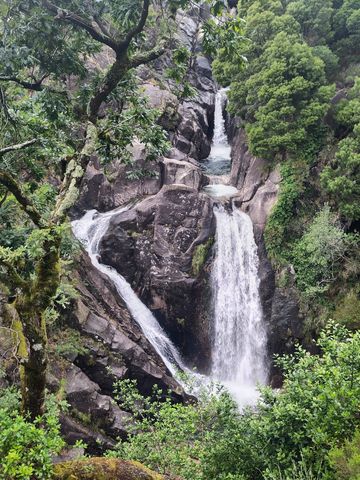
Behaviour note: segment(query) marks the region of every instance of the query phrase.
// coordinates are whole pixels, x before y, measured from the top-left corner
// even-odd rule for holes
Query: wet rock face
[[[52,360],[49,371],[48,386],[53,391],[57,391],[64,384],[66,398],[70,406],[69,414],[64,415],[61,419],[62,429],[66,439],[71,443],[81,439],[87,442],[92,453],[98,453],[112,446],[117,437],[126,438],[128,423],[131,419],[128,413],[121,410],[112,400],[114,382],[127,378],[136,379],[139,390],[145,395],[150,395],[154,384],[166,391],[171,390],[174,401],[182,401],[187,398],[181,386],[174,380],[161,359],[154,350],[130,314],[109,280],[92,266],[89,259],[83,255],[79,262],[75,280],[79,295],[71,309],[66,325],[79,332],[82,346],[77,353],[72,354],[61,360]]]
[[[215,224],[212,201],[209,197],[186,185],[167,185],[155,196],[145,200],[132,209],[113,218],[100,246],[101,261],[112,266],[127,279],[131,281],[145,302],[153,311],[159,320],[178,346],[185,348],[185,354],[198,358],[202,352],[204,358],[209,358],[209,340],[206,328],[200,336],[197,322],[198,308],[198,284],[199,280],[193,270],[192,260],[196,247],[207,242],[215,234]],[[122,253],[126,250],[131,253],[126,262],[122,260]],[[204,312],[208,306],[203,305]]]
[[[255,235],[259,237],[263,232],[272,208],[277,199],[280,183],[280,176],[278,167],[271,171],[267,161],[253,156],[248,149],[245,132],[239,125],[235,130],[232,147],[232,165],[230,177],[230,183],[239,189],[240,194],[237,199],[237,203],[241,209],[249,215],[253,222],[255,230]]]

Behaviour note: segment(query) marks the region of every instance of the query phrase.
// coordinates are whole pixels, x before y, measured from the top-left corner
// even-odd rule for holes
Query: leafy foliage
[[[151,397],[142,397],[137,390],[135,381],[126,380],[115,383],[115,389],[116,397],[121,407],[133,413],[133,417],[129,426],[132,433],[127,441],[120,441],[114,451],[109,453],[109,455],[141,462],[160,473],[170,475],[181,475],[182,478],[190,480],[202,480],[202,463],[207,445],[207,438],[210,432],[220,434],[226,426],[224,420],[236,413],[236,407],[234,403],[226,393],[222,392],[219,397],[210,393],[211,387],[200,394],[198,401],[187,405],[181,404],[174,404],[169,397],[163,399],[162,391],[155,389]]]
[[[340,447],[336,447],[331,450],[329,455],[331,463],[335,470],[337,480],[358,480],[360,476],[360,430],[356,430],[354,436],[349,440],[345,441],[344,445]]]
[[[344,100],[340,105],[337,112],[337,120],[343,128],[350,130],[350,134],[339,142],[335,159],[330,165],[326,166],[322,173],[322,182],[332,201],[338,206],[339,210],[347,219],[354,220],[360,219],[360,154],[360,79],[357,78],[354,86],[349,93],[348,100]]]
[[[279,358],[277,362],[285,371],[285,380],[283,389],[278,393],[268,389],[263,390],[262,397],[256,414],[248,411],[244,415],[232,419],[223,437],[213,437],[209,444],[204,465],[204,478],[210,479],[227,478],[245,479],[278,478],[294,479],[294,467],[298,472],[304,470],[313,474],[304,478],[312,478],[319,473],[315,478],[332,479],[334,475],[331,468],[328,455],[329,449],[340,441],[352,435],[358,422],[357,415],[359,406],[360,338],[359,333],[351,335],[345,329],[331,326],[319,336],[318,346],[323,351],[321,356],[311,355],[299,346],[294,356]]]
[[[115,388],[121,407],[133,413],[132,434],[127,442],[120,442],[111,456],[118,456],[141,461],[158,472],[175,475],[191,480],[258,480],[262,479],[273,480],[335,480],[333,456],[330,450],[352,436],[359,423],[358,417],[360,386],[360,332],[352,334],[344,328],[331,324],[320,335],[317,345],[322,355],[311,355],[299,345],[294,355],[277,358],[276,363],[283,370],[285,378],[283,388],[279,391],[263,387],[256,411],[248,409],[240,413],[227,394],[214,395],[204,392],[197,403],[185,405],[173,404],[167,399],[162,399],[159,390],[150,398],[144,398],[137,392],[135,383],[131,381],[119,382]]]
[[[19,408],[20,404],[18,393],[14,390],[2,390],[0,398],[0,477],[5,480],[31,480],[35,478],[41,480],[50,479],[52,474],[52,456],[58,453],[65,444],[60,436],[60,427],[58,421],[59,406],[53,399],[49,399],[47,411],[43,418],[39,418],[32,424],[20,414]]]
[[[357,243],[356,238],[344,232],[335,216],[331,212],[329,207],[325,206],[321,212],[319,212],[306,232],[296,244],[293,250],[293,261],[295,269],[298,287],[309,299],[320,295],[327,290],[336,277],[340,268],[343,268],[346,257],[353,243]]]

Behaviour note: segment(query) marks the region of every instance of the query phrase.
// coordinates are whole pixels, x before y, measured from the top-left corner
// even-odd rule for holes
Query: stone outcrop
[[[92,342],[87,342],[88,356],[82,355],[78,360],[84,371],[94,380],[97,369],[100,369],[101,376],[97,380],[103,390],[108,392],[109,379],[132,378],[137,380],[140,391],[148,395],[155,384],[166,390],[171,389],[178,398],[184,395],[183,390],[170,375],[162,360],[154,350],[132,317],[110,281],[97,270],[90,265],[88,259],[84,257],[79,268],[78,290],[82,294],[73,311],[70,323],[81,332],[82,336],[88,337]],[[106,374],[105,370],[111,370]],[[91,368],[95,365],[96,369]]]
[[[164,158],[162,162],[163,168],[163,185],[170,185],[175,184],[184,185],[192,188],[195,190],[200,190],[201,186],[205,183],[204,175],[199,167],[188,162],[171,159]]]
[[[162,476],[153,472],[141,464],[137,462],[126,461],[114,458],[100,458],[94,457],[89,459],[75,460],[57,464],[54,468],[53,479],[56,480],[140,480],[163,480]]]
[[[255,157],[250,153],[247,145],[245,131],[239,126],[234,136],[232,146],[232,165],[230,177],[230,184],[235,186],[240,192],[237,201],[238,206],[249,215],[253,222],[256,235],[260,235],[263,233],[267,219],[275,202],[276,202],[281,179],[278,166],[271,170],[268,164],[265,160]]]
[[[108,230],[100,245],[101,261],[112,266],[127,279],[131,281],[145,302],[154,312],[166,330],[180,347],[184,347],[185,353],[199,355],[201,350],[204,356],[208,356],[208,341],[205,329],[202,336],[195,335],[196,326],[197,284],[197,276],[193,271],[193,257],[198,246],[204,244],[214,235],[215,225],[212,199],[187,185],[165,185],[158,194],[139,203],[134,208],[113,217]],[[124,252],[129,252],[125,262]]]
[[[182,401],[187,397],[182,388],[172,377],[164,364],[131,316],[123,302],[108,279],[93,267],[86,256],[82,256],[78,263],[75,281],[79,295],[70,310],[67,326],[80,333],[79,344],[72,353],[63,355],[61,360],[57,357],[53,357],[48,379],[49,388],[56,393],[63,388],[66,399],[70,406],[69,414],[63,415],[61,421],[64,435],[70,445],[80,438],[87,442],[92,453],[99,453],[114,445],[114,440],[118,437],[125,438],[131,417],[129,413],[122,411],[112,400],[114,382],[127,378],[136,380],[140,392],[146,395],[151,394],[154,385],[158,385],[165,392],[171,390],[174,401]],[[62,341],[60,336],[57,342]]]

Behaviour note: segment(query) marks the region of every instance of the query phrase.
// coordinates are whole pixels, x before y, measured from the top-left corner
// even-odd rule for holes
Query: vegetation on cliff
[[[337,304],[357,286],[360,271],[359,250],[359,137],[359,87],[360,3],[356,0],[333,1],[329,0],[266,0],[239,0],[239,13],[245,20],[245,34],[249,41],[239,44],[238,51],[247,58],[247,66],[240,64],[235,56],[231,56],[221,50],[214,63],[215,72],[221,81],[230,85],[230,111],[241,119],[246,131],[250,150],[254,155],[264,158],[272,165],[280,163],[281,181],[279,198],[267,224],[265,237],[268,251],[278,272],[287,264],[293,264],[304,314],[313,321],[312,334],[316,334],[319,325],[333,314]],[[335,259],[339,252],[339,235],[342,239],[342,258]],[[329,249],[334,251],[334,257],[330,259]]]
[[[12,341],[10,352],[20,373],[20,389],[6,388],[0,368],[0,480],[68,479],[161,479],[162,475],[189,480],[359,480],[360,322],[359,318],[360,132],[360,0],[239,0],[238,14],[225,21],[221,14],[227,1],[209,0],[213,15],[204,26],[204,45],[215,58],[214,69],[221,84],[230,84],[230,112],[241,119],[252,154],[266,159],[271,167],[279,163],[282,179],[279,197],[266,228],[266,247],[278,274],[292,264],[302,308],[308,319],[310,353],[298,345],[293,355],[275,359],[285,379],[281,391],[263,387],[256,409],[241,411],[225,391],[206,391],[185,403],[173,403],[173,397],[155,389],[149,397],[140,396],[133,381],[115,383],[113,397],[124,412],[131,414],[127,438],[122,440],[103,458],[82,459],[53,466],[53,459],[65,445],[60,434],[59,409],[67,406],[61,399],[47,394],[48,330],[70,303],[75,291],[66,274],[77,249],[69,230],[68,215],[75,203],[85,171],[92,160],[106,166],[116,158],[129,163],[129,145],[136,140],[144,143],[149,160],[164,154],[169,146],[167,135],[157,123],[158,112],[150,107],[140,92],[135,69],[159,58],[172,47],[176,8],[199,4],[190,0],[100,0],[26,1],[0,0],[0,229],[0,328],[6,330]],[[167,75],[176,83],[178,96],[182,99],[193,94],[185,79],[191,57],[188,51],[177,49]],[[63,330],[65,345],[53,346],[57,353],[69,356],[84,349],[77,334]],[[213,239],[195,248],[192,266],[194,276],[202,272]],[[341,326],[328,322],[333,317]]]

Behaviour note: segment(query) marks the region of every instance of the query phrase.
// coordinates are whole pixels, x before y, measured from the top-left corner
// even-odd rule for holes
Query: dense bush
[[[321,335],[317,345],[322,351],[322,356],[312,356],[300,347],[294,356],[278,359],[278,363],[285,371],[285,381],[283,390],[277,393],[268,389],[264,390],[256,413],[248,411],[242,416],[230,418],[223,436],[209,436],[204,465],[204,479],[277,479],[312,478],[331,479],[336,478],[330,464],[328,454],[330,448],[352,435],[359,422],[360,374],[360,332],[352,335],[345,329],[331,326]],[[294,477],[294,471],[298,473],[302,471],[307,473],[308,477]]]
[[[302,237],[295,245],[292,256],[296,274],[297,284],[299,288],[309,299],[322,294],[327,291],[330,285],[334,282],[340,269],[346,260],[349,250],[354,242],[356,242],[356,237],[345,233],[341,227],[336,216],[331,211],[329,206],[325,206],[314,219],[308,229]]]
[[[360,332],[352,334],[343,327],[330,325],[320,336],[317,346],[322,352],[321,356],[311,355],[299,346],[294,355],[278,358],[277,363],[284,371],[285,381],[282,391],[274,391],[269,388],[263,389],[256,411],[249,409],[240,414],[227,394],[201,396],[199,402],[187,405],[175,405],[168,401],[163,402],[144,399],[135,391],[132,382],[119,383],[116,388],[123,407],[135,413],[134,433],[127,442],[120,442],[112,455],[140,461],[161,473],[177,475],[189,480],[255,480],[259,479],[276,480],[331,480],[336,478],[329,457],[329,451],[353,435],[356,427],[359,423],[360,373]]]
[[[354,437],[350,440],[347,440],[343,446],[332,449],[329,454],[331,463],[335,470],[337,480],[359,480],[360,476],[360,430],[356,430]]]
[[[336,117],[341,128],[349,134],[339,142],[334,161],[325,167],[321,176],[323,186],[342,215],[351,220],[356,220],[360,219],[360,115],[360,78],[357,78],[354,87],[349,91],[348,99],[341,102],[338,108]]]
[[[47,412],[43,418],[38,418],[33,424],[20,414],[19,408],[20,402],[18,393],[14,390],[2,390],[0,397],[0,479],[5,480],[46,480],[51,478],[52,470],[52,456],[58,453],[65,444],[60,436],[60,427],[58,421],[58,406],[54,400],[50,398],[47,407]]]
[[[152,397],[144,398],[137,391],[135,382],[126,380],[116,383],[115,388],[116,396],[122,408],[131,411],[134,417],[128,427],[133,432],[127,441],[120,441],[114,451],[108,455],[131,460],[137,460],[160,473],[170,475],[178,475],[187,480],[202,480],[203,460],[207,444],[207,439],[210,432],[216,432],[220,436],[226,428],[226,419],[236,414],[236,405],[228,395],[223,392],[218,396],[211,393],[211,387],[205,389],[200,395],[198,402],[194,402],[187,405],[181,404],[173,404],[169,397],[164,401],[161,397],[160,392],[155,390]]]

